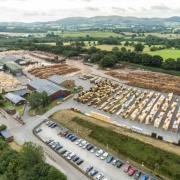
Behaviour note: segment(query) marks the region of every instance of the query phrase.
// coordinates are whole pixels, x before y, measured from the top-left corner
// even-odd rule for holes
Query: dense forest
[[[35,145],[29,142],[30,143],[25,143],[20,151],[21,152],[18,152],[10,148],[9,146],[4,140],[0,139],[0,179],[3,180],[67,180],[66,176],[56,169],[48,164],[44,163],[45,158],[42,150],[41,147]]]

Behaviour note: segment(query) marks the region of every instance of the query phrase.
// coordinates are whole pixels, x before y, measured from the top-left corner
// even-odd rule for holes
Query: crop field
[[[174,49],[163,49],[165,50],[151,51],[147,52],[152,55],[159,55],[165,59],[171,58],[175,59],[180,58],[180,50]]]
[[[102,32],[93,31],[89,32],[62,32],[64,33],[60,32],[53,32],[56,34],[60,36],[67,37],[84,37],[88,36],[95,37],[100,37],[104,38],[112,36],[112,37],[116,37],[120,35],[117,34],[112,32]]]

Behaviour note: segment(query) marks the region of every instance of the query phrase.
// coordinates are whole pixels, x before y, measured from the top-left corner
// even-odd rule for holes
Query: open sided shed
[[[5,98],[11,102],[16,105],[20,105],[25,103],[27,101],[25,99],[18,95],[11,93],[7,93],[5,96]]]

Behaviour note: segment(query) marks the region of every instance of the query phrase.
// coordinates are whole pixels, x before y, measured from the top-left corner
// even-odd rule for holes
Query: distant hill
[[[169,26],[167,27],[174,26],[180,26],[180,17],[176,16],[168,18],[141,18],[133,17],[113,16],[96,16],[88,18],[84,17],[71,17],[58,20],[54,21],[42,22],[27,23],[13,22],[1,23],[0,21],[0,31],[7,31],[9,28],[12,32],[13,27],[18,30],[19,29],[24,29],[22,28],[28,29],[35,30],[33,29],[39,30],[44,29],[48,30],[59,29],[63,28],[68,29],[79,28],[79,27],[83,29],[91,27],[95,28],[104,27],[114,27],[118,26],[125,27],[130,27],[134,26],[139,27],[160,26],[164,27]]]

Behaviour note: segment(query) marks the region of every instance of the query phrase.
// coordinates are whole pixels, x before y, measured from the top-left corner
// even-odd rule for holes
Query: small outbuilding
[[[5,96],[6,99],[16,105],[21,105],[26,103],[26,99],[25,99],[22,97],[18,95],[11,93],[7,93]]]
[[[14,141],[14,138],[11,134],[7,129],[4,130],[0,132],[0,133],[3,138],[8,142],[10,142]]]

